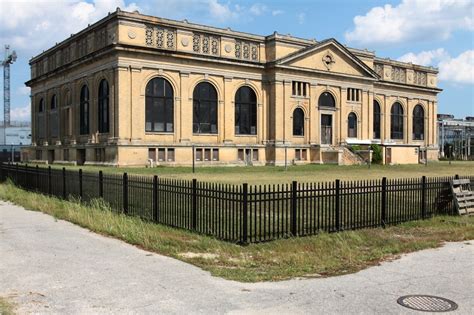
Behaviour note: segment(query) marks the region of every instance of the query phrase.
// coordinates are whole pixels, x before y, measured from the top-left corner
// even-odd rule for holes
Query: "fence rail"
[[[103,199],[113,211],[139,217],[145,220],[210,235],[220,239],[241,244],[268,241],[285,237],[314,235],[322,231],[329,232],[384,226],[408,221],[428,218],[438,214],[456,214],[449,184],[454,177],[427,177],[406,179],[388,179],[356,181],[339,181],[320,183],[299,183],[267,185],[233,185],[161,178],[153,176],[107,174],[61,169],[44,168],[0,163],[0,181],[10,179],[16,185],[24,189],[64,199],[72,199],[88,202],[97,198]],[[473,186],[474,177],[462,177],[470,179]]]

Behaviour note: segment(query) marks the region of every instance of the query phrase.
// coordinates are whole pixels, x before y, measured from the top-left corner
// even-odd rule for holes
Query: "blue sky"
[[[118,6],[125,10],[139,10],[141,13],[221,27],[229,27],[235,30],[265,35],[278,31],[279,33],[320,40],[331,37],[351,47],[374,50],[377,56],[439,67],[439,86],[444,90],[439,96],[439,113],[453,113],[457,117],[474,116],[474,0],[402,0],[398,1],[380,0],[312,0],[274,1],[196,0],[134,0],[72,0],[68,1],[48,0],[22,1],[0,0],[0,44],[10,44],[20,57],[11,69],[12,78],[11,87],[12,120],[29,120],[29,89],[23,85],[29,78],[28,59],[99,19]]]

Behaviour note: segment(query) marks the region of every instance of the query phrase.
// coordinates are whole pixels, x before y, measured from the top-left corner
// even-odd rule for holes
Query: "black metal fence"
[[[156,176],[122,175],[85,172],[72,170],[34,167],[1,163],[0,168],[0,180],[5,181],[8,177],[17,185],[27,190],[34,191],[64,199],[78,199],[86,203],[99,197],[110,205],[111,210],[169,226],[186,229],[213,236],[223,240],[239,243],[261,242],[287,237],[313,235],[322,231],[331,232],[381,226],[431,217],[437,214],[456,214],[449,183],[453,177],[425,177],[413,179],[390,179],[355,181],[340,181],[321,183],[297,183],[273,185],[232,185],[160,178]],[[472,184],[474,177],[469,177]]]

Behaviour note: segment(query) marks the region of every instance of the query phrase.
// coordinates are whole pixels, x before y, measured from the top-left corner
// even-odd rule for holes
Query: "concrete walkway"
[[[294,280],[272,283],[245,284],[216,278],[198,268],[180,261],[144,251],[114,239],[103,237],[64,221],[57,221],[50,216],[37,212],[27,211],[22,208],[0,201],[0,296],[9,297],[18,305],[17,311],[21,314],[34,313],[62,314],[127,313],[155,314],[162,313],[187,314],[191,313],[212,314],[230,313],[235,314],[263,313],[268,314],[362,314],[401,314],[418,313],[397,305],[396,301],[399,296],[411,294],[426,294],[446,297],[459,303],[458,314],[474,314],[474,242],[450,243],[439,249],[427,250],[404,256],[400,259],[350,275],[321,279]]]

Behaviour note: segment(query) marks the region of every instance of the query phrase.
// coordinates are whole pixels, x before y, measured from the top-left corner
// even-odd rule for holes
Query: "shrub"
[[[371,150],[373,151],[372,158],[372,163],[375,164],[382,164],[382,149],[380,145],[376,144],[371,144]]]

